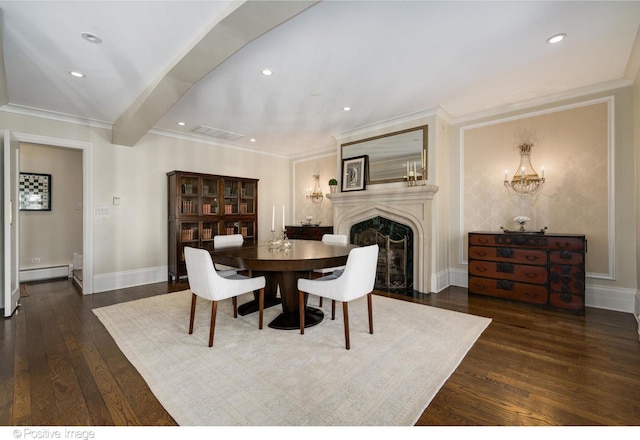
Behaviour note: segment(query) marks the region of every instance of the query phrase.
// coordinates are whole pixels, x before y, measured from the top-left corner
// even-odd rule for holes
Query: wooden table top
[[[324,243],[315,240],[289,240],[291,247],[286,250],[275,250],[267,248],[267,242],[246,243],[239,247],[227,247],[211,251],[213,261],[217,263],[251,270],[274,271],[305,271],[327,267],[341,266],[345,264],[350,250],[360,246],[349,244]]]

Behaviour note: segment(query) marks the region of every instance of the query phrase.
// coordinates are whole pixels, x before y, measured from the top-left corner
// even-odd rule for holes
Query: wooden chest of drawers
[[[540,234],[489,232],[470,232],[469,236],[468,259],[468,293],[491,296],[532,303],[583,314],[585,305],[585,267],[586,239],[584,235],[562,234]]]
[[[333,226],[286,226],[286,234],[289,239],[298,239],[315,240],[320,241],[324,234],[333,234]]]

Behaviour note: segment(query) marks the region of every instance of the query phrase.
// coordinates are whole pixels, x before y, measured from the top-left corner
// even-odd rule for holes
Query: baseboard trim
[[[623,312],[630,313],[634,313],[636,290],[632,289],[589,285],[590,279],[587,277],[587,284],[585,294],[585,302],[587,307],[591,307]],[[449,269],[446,275],[440,272],[437,277],[438,280],[449,279],[450,285],[459,287],[468,288],[468,278],[467,271],[463,269]],[[437,286],[440,288],[436,292],[440,291],[449,286]]]
[[[94,293],[104,292],[119,289],[149,284],[156,283],[168,280],[168,266],[155,267],[132,270],[128,271],[99,274],[94,276]]]
[[[62,265],[49,267],[19,270],[19,282],[22,283],[51,280],[70,277],[73,269],[73,265],[70,264],[66,265]]]

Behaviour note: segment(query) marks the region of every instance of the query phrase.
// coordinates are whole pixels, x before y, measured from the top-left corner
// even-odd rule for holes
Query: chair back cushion
[[[225,246],[239,246],[243,244],[244,238],[241,234],[234,234],[230,235],[214,235],[214,248],[217,248]]]
[[[377,244],[351,249],[344,271],[340,276],[344,281],[342,288],[345,302],[369,293],[374,290],[378,258],[379,248]]]
[[[322,242],[327,243],[329,243],[348,244],[348,239],[346,235],[332,234],[324,234],[322,237]]]
[[[188,280],[190,289],[195,294],[209,299],[213,299],[213,286],[215,274],[215,270],[211,256],[209,252],[203,249],[189,247],[185,247],[184,249]]]

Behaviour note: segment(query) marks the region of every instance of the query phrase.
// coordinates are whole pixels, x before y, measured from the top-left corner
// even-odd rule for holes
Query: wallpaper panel
[[[465,237],[464,256],[466,261],[466,238],[469,231],[499,231],[501,226],[511,230],[517,228],[512,219],[516,216],[526,216],[532,219],[526,230],[538,230],[546,226],[547,232],[585,234],[588,240],[587,273],[607,274],[609,270],[609,231],[608,154],[609,149],[608,102],[603,101],[578,107],[464,130],[463,143],[463,233]],[[519,165],[520,155],[516,147],[527,136],[535,139],[530,161],[539,176],[543,168],[546,181],[541,191],[532,197],[518,196],[503,185],[506,170],[509,181]]]

